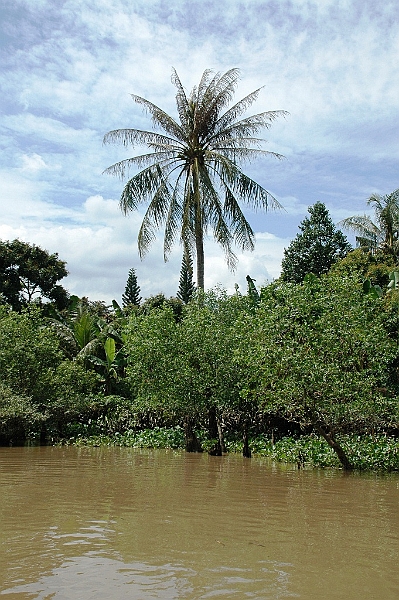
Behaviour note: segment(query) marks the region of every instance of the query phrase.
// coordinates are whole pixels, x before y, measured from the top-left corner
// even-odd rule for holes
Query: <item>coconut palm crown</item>
[[[125,146],[145,145],[150,149],[150,153],[123,160],[107,168],[105,172],[123,178],[132,168],[141,170],[126,182],[120,201],[120,207],[125,214],[136,209],[142,204],[148,204],[138,235],[138,248],[141,259],[146,253],[159,228],[164,226],[164,256],[165,262],[177,238],[196,258],[198,287],[204,289],[204,239],[209,229],[213,230],[214,239],[223,247],[229,268],[234,270],[237,260],[232,248],[234,243],[242,250],[254,250],[255,235],[240,207],[240,202],[245,205],[266,210],[270,207],[281,207],[274,197],[260,185],[244,174],[238,164],[266,154],[282,159],[279,154],[261,149],[262,140],[254,137],[262,128],[268,128],[277,117],[286,115],[285,111],[270,111],[239,119],[258,97],[261,87],[229,108],[239,77],[239,69],[231,69],[223,75],[206,70],[197,86],[187,95],[174,68],[171,81],[177,89],[176,98],[178,120],[174,119],[156,105],[137,95],[132,95],[133,100],[142,106],[151,116],[155,131],[146,131],[135,129],[121,129],[108,132],[104,137],[104,143],[121,143]]]
[[[377,249],[381,250],[387,254],[393,255],[397,260],[399,257],[399,188],[391,193],[386,195],[373,194],[367,199],[367,204],[374,207],[375,213],[375,218],[373,221],[369,215],[361,215],[349,217],[341,221],[340,225],[357,233],[356,240],[358,245],[374,253]]]

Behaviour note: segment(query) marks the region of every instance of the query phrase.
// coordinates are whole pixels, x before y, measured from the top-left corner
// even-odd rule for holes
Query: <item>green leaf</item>
[[[115,358],[116,351],[115,346],[115,341],[112,337],[108,337],[105,342],[104,347],[105,352],[108,365],[110,366],[113,362]]]

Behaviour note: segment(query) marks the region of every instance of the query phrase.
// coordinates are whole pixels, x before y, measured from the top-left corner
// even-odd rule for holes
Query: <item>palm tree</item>
[[[231,69],[223,75],[206,70],[197,86],[187,95],[174,68],[171,81],[177,89],[176,99],[178,122],[157,106],[140,96],[132,95],[133,100],[142,106],[151,115],[154,126],[164,132],[123,129],[108,132],[104,137],[104,143],[121,143],[125,146],[143,144],[150,148],[150,153],[123,160],[109,167],[105,172],[123,178],[132,167],[142,169],[126,183],[120,201],[121,210],[126,214],[144,203],[148,204],[138,235],[138,246],[141,259],[146,254],[158,228],[164,225],[164,258],[166,262],[176,237],[196,258],[198,288],[204,289],[204,238],[208,230],[212,228],[214,237],[224,250],[229,268],[234,270],[237,259],[232,249],[233,242],[243,250],[254,250],[254,232],[241,210],[239,202],[255,208],[281,207],[275,198],[261,186],[244,174],[237,163],[267,154],[282,159],[280,154],[261,150],[261,140],[253,136],[264,128],[268,128],[277,117],[285,115],[286,111],[270,111],[237,120],[257,98],[261,87],[222,113],[231,101],[239,78],[239,69]]]
[[[358,245],[374,253],[378,249],[382,250],[384,253],[393,255],[397,259],[399,255],[399,188],[391,193],[386,195],[372,194],[367,201],[367,204],[374,207],[375,213],[375,220],[373,221],[370,216],[366,215],[349,217],[341,221],[340,225],[347,229],[352,230],[357,233],[356,240]]]

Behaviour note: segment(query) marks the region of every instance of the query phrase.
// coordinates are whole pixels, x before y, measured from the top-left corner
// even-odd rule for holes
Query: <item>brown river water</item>
[[[338,471],[298,470],[293,466],[273,465],[262,459],[245,459],[235,455],[213,457],[169,451],[142,451],[124,448],[0,448],[0,598],[53,600],[192,599],[273,599],[300,598],[304,600],[399,600],[399,475],[344,474]]]

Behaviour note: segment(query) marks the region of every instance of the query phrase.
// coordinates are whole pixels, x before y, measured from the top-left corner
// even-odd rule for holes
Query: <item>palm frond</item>
[[[210,68],[203,71],[199,85],[194,87],[190,95],[190,100],[197,104],[201,104],[205,92],[209,86],[213,72]]]
[[[241,201],[256,209],[262,209],[266,211],[270,208],[277,209],[282,209],[281,205],[273,195],[249,177],[245,175],[242,171],[238,170],[236,178],[232,182],[231,189],[240,196]]]
[[[176,101],[177,108],[181,124],[186,133],[190,131],[190,109],[188,100],[185,91],[183,87],[176,71],[173,67],[172,69],[172,75],[171,79],[176,88],[177,88]]]
[[[161,152],[155,152],[126,159],[108,167],[103,173],[118,176],[122,179],[124,179],[126,175],[133,167],[137,167],[141,168],[147,166],[152,166],[155,164],[163,165],[168,163],[175,158],[175,151],[163,151]]]
[[[265,87],[263,86],[255,90],[242,99],[225,112],[218,120],[215,125],[215,128],[219,131],[221,131],[237,119],[237,117],[244,113],[257,99],[261,90]]]
[[[239,76],[239,69],[231,69],[221,76],[218,72],[210,82],[208,86],[204,91],[202,97],[198,98],[195,122],[195,127],[201,139],[206,139],[208,132],[213,131],[216,122],[219,114],[226,104],[231,101]]]
[[[103,144],[119,143],[126,147],[130,146],[135,147],[136,144],[143,145],[157,144],[174,145],[180,142],[174,137],[166,136],[156,132],[134,129],[120,129],[111,131],[104,135]]]
[[[285,116],[287,111],[268,111],[266,112],[257,114],[246,118],[234,123],[227,127],[221,130],[215,130],[206,140],[206,145],[217,146],[220,139],[228,139],[243,138],[248,136],[252,136],[264,129],[268,129],[274,120],[275,120],[280,116]]]
[[[250,148],[252,147],[260,149],[266,140],[262,138],[251,137],[247,136],[228,137],[224,138],[222,136],[218,137],[217,144],[210,144],[209,148],[214,150],[218,150],[219,148],[228,147],[232,148],[236,146],[244,148]]]
[[[164,223],[167,216],[171,193],[167,180],[161,180],[155,192],[144,216],[138,235],[138,244],[139,254],[141,258],[145,256],[148,251],[151,244],[156,239],[156,230]]]
[[[351,230],[359,234],[360,237],[371,240],[378,240],[379,237],[381,237],[381,231],[378,226],[374,223],[368,215],[359,216],[361,215],[346,218],[339,222],[339,225],[346,229]]]
[[[134,210],[141,204],[152,199],[160,187],[164,186],[167,180],[167,172],[165,166],[157,163],[141,171],[128,181],[123,190],[120,201],[120,207],[125,214],[129,211]]]
[[[175,120],[159,107],[147,100],[139,96],[132,94],[131,96],[136,103],[142,105],[147,112],[151,115],[154,124],[161,127],[165,131],[180,141],[185,141],[185,135],[183,130],[179,124]]]
[[[225,227],[232,232],[231,239],[243,250],[253,250],[254,246],[254,232],[245,218],[243,213],[240,208],[238,201],[226,181],[220,178],[220,182],[225,192],[225,200],[223,206],[212,197],[212,207],[216,208],[216,213],[218,221],[217,225],[210,223],[215,227],[219,227],[220,232],[225,234]],[[206,183],[205,187],[211,195],[215,194],[219,197],[215,189],[207,169],[203,169],[202,174],[203,181]],[[232,169],[229,175],[234,175],[236,168],[234,164]],[[216,240],[221,244],[221,239]],[[221,225],[223,220],[223,228]]]
[[[216,154],[222,154],[230,160],[234,162],[238,161],[243,162],[247,161],[250,162],[258,158],[267,156],[271,156],[278,159],[283,159],[283,156],[273,152],[257,148],[250,148],[237,146],[235,148],[233,144],[229,144],[225,146],[226,147],[221,146],[217,148],[217,153],[207,151],[205,154],[205,160],[212,160],[212,157]]]
[[[282,209],[282,206],[272,194],[249,177],[245,175],[239,167],[227,157],[217,153],[213,153],[214,168],[224,185],[224,187],[228,187],[232,191],[233,195],[237,194],[240,199],[240,201],[255,209],[264,209],[266,212],[269,208],[278,209]]]
[[[243,250],[253,251],[255,246],[255,235],[253,230],[240,208],[238,201],[229,188],[225,187],[225,195],[224,212],[229,221],[233,230],[233,236],[236,244]]]
[[[237,257],[232,249],[232,244],[234,240],[233,236],[230,230],[230,223],[226,222],[224,212],[224,208],[217,191],[207,169],[203,167],[199,170],[202,190],[204,213],[204,221],[211,226],[213,230],[213,235],[215,240],[223,249],[228,267],[231,271],[235,270],[237,262]]]
[[[212,109],[217,108],[218,112],[229,102],[231,101],[240,76],[240,70],[237,68],[232,68],[222,75],[217,73],[211,82],[203,95],[200,105],[202,109]]]
[[[176,180],[171,198],[168,212],[165,223],[164,244],[164,260],[167,260],[176,239],[179,229],[181,230],[182,224],[182,216],[183,210],[180,198],[180,191],[181,187],[180,182],[185,175],[184,170],[181,170]]]

